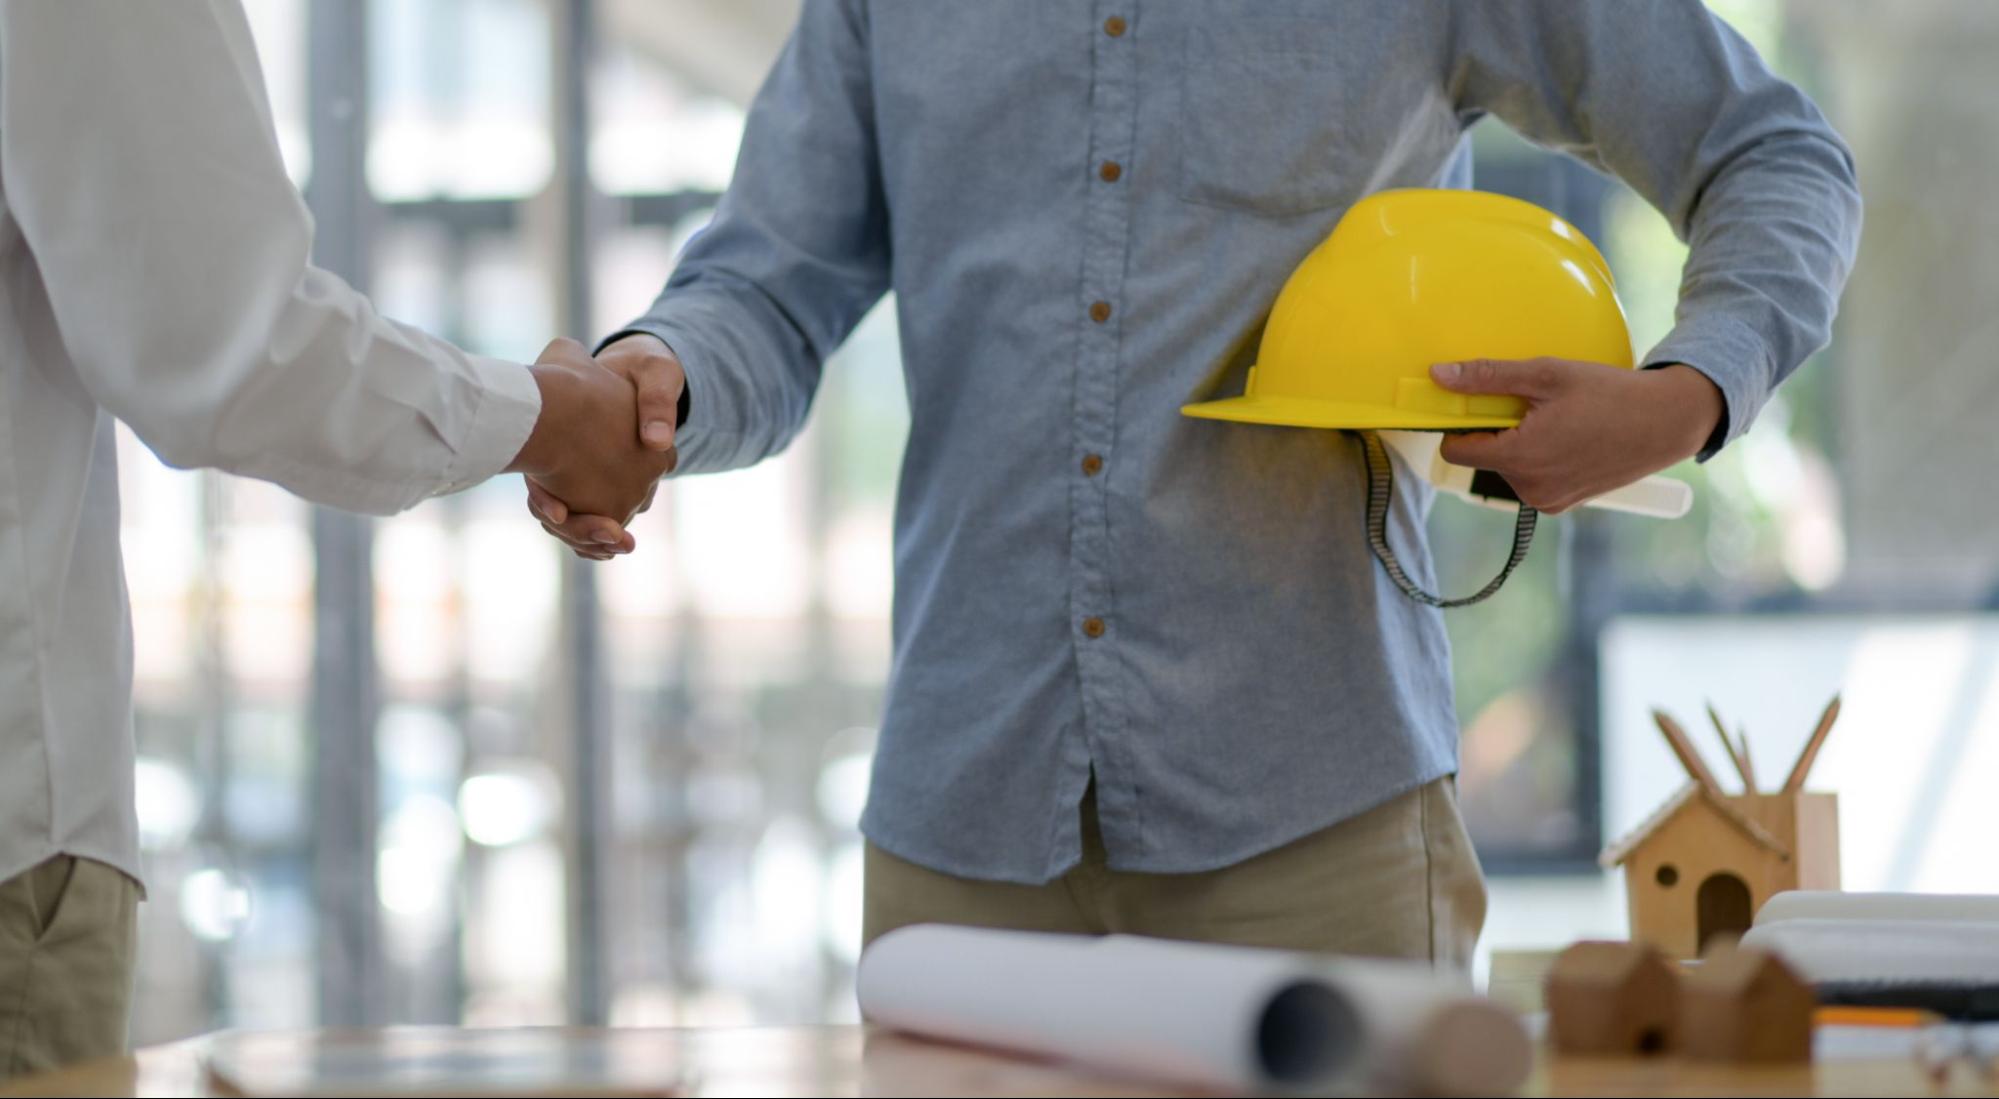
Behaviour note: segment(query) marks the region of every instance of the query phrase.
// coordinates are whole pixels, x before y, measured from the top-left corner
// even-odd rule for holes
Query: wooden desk
[[[1156,1089],[1093,1078],[1067,1069],[934,1044],[857,1026],[753,1029],[570,1031],[564,1034],[608,1042],[634,1065],[657,1065],[660,1080],[686,1079],[694,1095],[818,1096],[1059,1095],[1113,1096],[1167,1094]],[[1550,1061],[1540,1066],[1524,1094],[1555,1096],[1779,1096],[1792,1095],[1999,1096],[1999,1082],[1974,1080],[1967,1066],[1957,1066],[1947,1088],[1935,1091],[1914,1063],[1898,1061],[1838,1061],[1797,1069],[1733,1070],[1668,1062],[1598,1062]],[[27,1095],[147,1096],[210,1094],[200,1059],[208,1038],[141,1050],[134,1055],[20,1080],[0,1089],[0,1096]],[[302,1053],[320,1036],[300,1034]]]

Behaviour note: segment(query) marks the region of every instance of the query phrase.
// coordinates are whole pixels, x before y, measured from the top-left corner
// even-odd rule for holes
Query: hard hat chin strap
[[[1446,599],[1423,590],[1410,579],[1387,540],[1386,517],[1393,490],[1393,469],[1385,446],[1374,431],[1351,432],[1360,444],[1367,478],[1366,533],[1371,550],[1390,578],[1405,596],[1422,604],[1445,609],[1467,606],[1482,602],[1497,592],[1524,559],[1531,545],[1538,520],[1537,510],[1523,503],[1519,506],[1511,552],[1500,572],[1474,595],[1457,599]]]

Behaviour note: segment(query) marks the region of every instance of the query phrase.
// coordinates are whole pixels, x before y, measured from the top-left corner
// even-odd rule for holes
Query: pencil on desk
[[[1919,1008],[1875,1007],[1844,1005],[1830,1005],[1817,1008],[1814,1013],[1814,1024],[1821,1026],[1840,1026],[1898,1028],[1917,1028],[1942,1022],[1942,1016]]]

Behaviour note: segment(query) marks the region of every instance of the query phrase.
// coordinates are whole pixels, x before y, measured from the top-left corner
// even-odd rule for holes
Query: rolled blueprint
[[[1371,1083],[1413,1093],[1452,1096],[1504,1095],[1516,1091],[1530,1073],[1532,1046],[1519,1016],[1495,1001],[1475,993],[1466,980],[1444,977],[1424,962],[1338,957],[1320,959],[1321,968],[1334,988],[1349,999],[1362,1023],[1365,1078]]]
[[[1420,963],[1377,962],[1124,936],[1091,937],[923,925],[896,930],[876,941],[861,959],[857,981],[861,1009],[871,1022],[911,1033],[1066,1061],[1110,1073],[1193,1086],[1231,1090],[1317,1090],[1362,1078],[1436,1093],[1501,1094],[1516,1090],[1530,1066],[1529,1044],[1520,1022],[1504,1009]]]
[[[1793,919],[1821,919],[1985,922],[1999,927],[1999,895],[1836,892],[1832,891],[1791,891],[1775,894],[1759,909],[1754,921],[1757,926]]]

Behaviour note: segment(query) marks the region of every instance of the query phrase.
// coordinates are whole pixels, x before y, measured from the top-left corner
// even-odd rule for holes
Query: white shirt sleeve
[[[309,261],[313,224],[281,161],[254,44],[238,0],[132,3],[121,0],[0,0],[0,178],[54,308],[60,339],[87,391],[171,465],[213,467],[272,481],[314,501],[363,512],[390,513],[501,472],[527,440],[541,408],[537,388],[524,365],[475,356],[379,314],[362,294]]]

